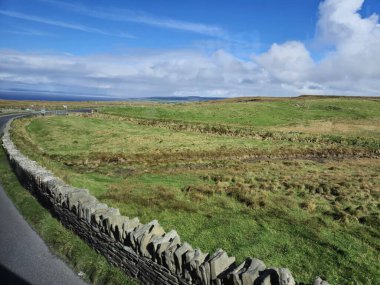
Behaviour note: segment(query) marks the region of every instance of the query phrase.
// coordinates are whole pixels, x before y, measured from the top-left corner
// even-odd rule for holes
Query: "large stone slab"
[[[156,237],[157,236],[162,236],[165,232],[161,226],[159,224],[157,220],[154,220],[149,223],[142,226],[136,230],[130,233],[131,238],[130,239],[131,243],[132,241],[132,246],[137,250],[140,255],[147,257],[152,257],[147,247],[152,238]]]

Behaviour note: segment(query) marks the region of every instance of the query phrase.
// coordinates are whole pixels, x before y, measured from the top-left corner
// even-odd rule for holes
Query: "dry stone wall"
[[[227,253],[221,249],[212,254],[204,253],[199,249],[195,249],[189,244],[181,241],[179,236],[175,230],[165,232],[156,219],[146,224],[142,224],[138,218],[130,218],[120,215],[119,210],[108,206],[89,194],[89,190],[76,188],[66,184],[47,170],[25,156],[19,151],[11,140],[9,132],[11,121],[9,121],[4,130],[3,145],[11,165],[22,184],[65,226],[77,234],[98,252],[102,254],[113,264],[144,284],[203,284],[208,285],[215,284],[258,285],[292,285],[296,284],[289,270],[285,268],[267,268],[263,262],[254,258],[247,258],[242,264],[235,264],[235,257],[229,257]],[[327,285],[329,284],[318,277],[315,281],[314,285]]]

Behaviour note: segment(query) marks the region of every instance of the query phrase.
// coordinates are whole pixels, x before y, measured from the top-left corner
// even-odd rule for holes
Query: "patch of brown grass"
[[[344,121],[311,121],[306,124],[303,124],[291,126],[277,127],[272,129],[276,131],[287,132],[299,132],[313,134],[317,135],[320,134],[332,134],[355,135],[364,135],[375,136],[380,137],[380,120],[366,120]]]

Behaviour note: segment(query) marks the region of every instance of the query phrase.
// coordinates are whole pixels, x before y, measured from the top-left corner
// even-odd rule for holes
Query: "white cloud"
[[[315,41],[329,48],[329,52],[318,62],[312,60],[310,53],[302,42],[293,41],[282,44],[275,44],[265,53],[254,56],[254,61],[260,65],[269,75],[272,81],[277,79],[283,88],[300,93],[310,92],[311,94],[318,93],[364,95],[380,95],[379,83],[380,79],[380,28],[378,15],[374,14],[364,19],[358,12],[362,6],[365,0],[325,0],[319,6],[319,16]]]
[[[350,80],[369,79],[378,80],[380,77],[380,67],[378,63],[380,60],[380,28],[378,15],[374,14],[367,18],[362,18],[358,12],[363,4],[364,0],[328,0],[320,5],[320,18],[318,24],[318,40],[334,46],[335,50],[328,54],[321,62],[316,76],[322,80],[327,82],[332,80]]]
[[[285,82],[297,82],[302,81],[308,78],[313,67],[314,67],[314,63],[307,49],[301,42],[291,41],[292,42],[287,42],[281,45],[273,44],[269,50],[269,51],[258,56],[254,56],[254,60],[259,64],[275,79]]]
[[[185,50],[179,51],[170,51],[163,53],[147,53],[123,55],[110,55],[83,57],[77,57],[69,55],[56,55],[25,53],[3,50],[0,54],[0,78],[2,87],[27,83],[31,89],[41,86],[47,87],[58,86],[65,91],[69,89],[88,93],[92,92],[132,97],[162,95],[192,94],[214,96],[225,94],[232,96],[245,95],[250,95],[252,85],[260,80],[260,72],[252,62],[244,62],[222,51],[218,51],[209,56]],[[253,88],[259,88],[258,84]]]
[[[361,8],[365,0],[328,0],[320,4],[320,17],[317,26],[320,40],[328,44],[331,44],[341,48],[347,45],[354,51],[353,47],[361,48],[365,41],[372,38],[373,34],[378,28],[378,16],[375,14],[367,18],[362,18],[358,12]]]

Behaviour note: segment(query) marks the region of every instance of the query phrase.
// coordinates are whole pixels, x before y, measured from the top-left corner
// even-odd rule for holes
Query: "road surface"
[[[0,184],[0,284],[5,284],[14,285],[12,284],[58,285],[62,284],[85,285],[86,283],[61,260],[49,251],[48,247],[35,231],[29,226],[9,199]],[[11,118],[19,115],[7,115],[0,118],[0,138],[2,133],[5,123]]]

